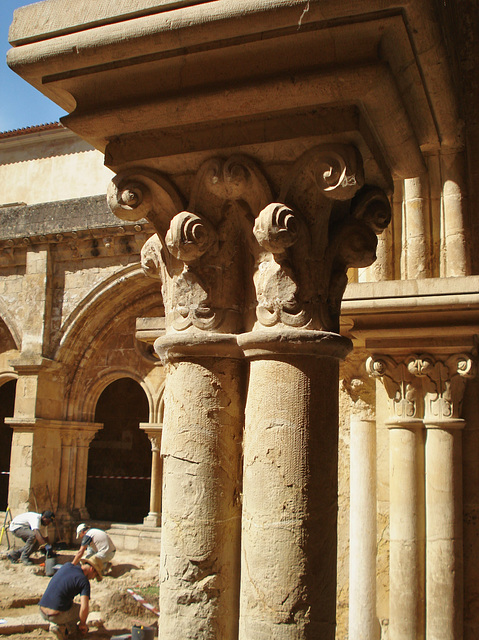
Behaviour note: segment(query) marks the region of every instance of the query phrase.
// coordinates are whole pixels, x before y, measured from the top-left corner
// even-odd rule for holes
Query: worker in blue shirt
[[[87,622],[89,611],[90,589],[90,580],[94,578],[98,581],[102,580],[103,564],[101,559],[95,556],[81,560],[80,566],[69,563],[64,564],[51,579],[39,603],[41,616],[50,623],[50,632],[61,640],[65,640],[78,629],[82,633],[87,633],[88,629]],[[80,594],[80,603],[74,603],[74,597]]]

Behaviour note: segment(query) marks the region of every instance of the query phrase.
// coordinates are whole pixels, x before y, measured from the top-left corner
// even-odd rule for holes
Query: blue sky
[[[14,9],[29,4],[33,4],[33,0],[0,0],[0,132],[53,122],[57,121],[65,112],[53,102],[48,99],[9,69],[6,63],[6,54],[10,46],[8,42],[8,30],[12,20]]]

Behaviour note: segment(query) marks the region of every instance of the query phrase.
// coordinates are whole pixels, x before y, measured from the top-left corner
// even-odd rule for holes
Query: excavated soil
[[[157,608],[159,556],[117,550],[111,571],[100,582],[92,581],[91,590],[90,611],[94,612],[94,618],[101,618],[97,626],[90,625],[89,633],[84,637],[93,640],[105,640],[117,635],[130,633],[133,625],[156,626],[157,616],[141,605],[126,590],[133,589]],[[21,618],[38,614],[38,603],[50,579],[44,575],[43,556],[39,553],[31,555],[35,565],[27,567],[20,563],[12,564],[2,548],[0,560],[0,619]],[[36,629],[28,632],[16,633],[2,636],[9,640],[32,640],[54,638],[47,630]],[[58,563],[62,564],[72,560],[76,550],[72,549],[58,552]],[[2,633],[0,622],[0,638]]]

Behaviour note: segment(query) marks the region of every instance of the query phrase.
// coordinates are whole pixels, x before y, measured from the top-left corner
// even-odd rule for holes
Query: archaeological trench
[[[57,514],[56,537],[71,542],[77,522],[88,520],[107,528],[119,547],[145,551],[159,556],[159,638],[166,640],[475,640],[479,637],[479,390],[476,367],[479,326],[479,13],[474,0],[347,0],[76,0],[47,0],[16,10],[9,32],[8,66],[67,112],[60,122],[0,134],[0,509],[20,512],[53,507]]]

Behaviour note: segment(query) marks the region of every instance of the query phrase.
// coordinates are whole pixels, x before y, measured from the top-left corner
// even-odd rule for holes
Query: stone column
[[[74,501],[76,471],[77,443],[75,430],[70,428],[62,428],[59,433],[61,440],[61,454],[60,477],[58,496],[58,501],[57,516],[68,526],[72,519],[72,509]]]
[[[391,640],[425,640],[424,582],[425,560],[424,537],[424,435],[423,422],[417,416],[422,414],[420,384],[416,377],[416,360],[413,356],[399,363],[386,356],[375,356],[367,361],[367,368],[370,375],[382,380],[391,401],[390,419],[388,423],[390,431],[390,593],[389,632]]]
[[[469,355],[460,353],[445,360],[437,360],[430,356],[422,356],[424,365],[422,369],[425,383],[425,425],[427,430],[426,449],[426,513],[427,529],[426,536],[427,562],[426,586],[427,640],[455,640],[463,636],[463,592],[462,523],[463,519],[462,502],[462,430],[465,424],[460,415],[466,379],[475,375],[475,367]]]
[[[429,189],[427,174],[419,177],[404,180],[404,233],[403,246],[405,254],[405,279],[419,279],[432,276],[430,265],[431,261],[430,234],[429,230],[430,220]]]
[[[442,210],[441,275],[446,277],[463,276],[469,274],[469,249],[466,234],[465,220],[467,199],[465,173],[465,163],[464,154],[460,152],[454,152],[441,155],[442,191]]]
[[[359,161],[350,147],[316,147],[297,161],[285,182],[278,202],[270,204],[257,215],[254,227],[256,318],[251,331],[238,337],[238,342],[250,362],[245,420],[240,613],[239,636],[241,640],[298,639],[331,640],[335,637],[337,513],[338,364],[351,348],[349,341],[337,334],[341,300],[347,280],[346,272],[349,267],[366,267],[375,260],[376,235],[386,227],[390,218],[390,205],[381,191],[365,189],[349,207],[349,213],[330,235],[327,228],[337,200],[348,201],[358,190],[361,181]]]
[[[162,640],[188,639],[237,640],[238,620],[241,522],[240,518],[241,438],[245,420],[241,592],[239,633],[242,640],[268,638],[333,640],[335,631],[338,389],[338,362],[352,346],[349,340],[338,335],[340,307],[350,266],[367,266],[374,261],[378,235],[390,221],[389,200],[379,188],[363,186],[362,160],[354,147],[330,144],[309,150],[292,165],[275,202],[266,177],[251,158],[237,155],[229,159],[211,158],[200,167],[191,187],[188,208],[185,212],[174,188],[161,174],[133,167],[115,179],[109,193],[110,205],[117,216],[133,220],[148,216],[158,232],[142,249],[144,271],[161,279],[167,333],[155,341],[155,349],[166,367],[163,448],[164,463],[159,632]],[[251,362],[246,389],[245,356]]]
[[[76,452],[77,450],[75,481],[73,509],[74,517],[83,520],[89,519],[89,514],[86,505],[86,493],[87,481],[88,459],[89,447],[97,432],[103,425],[99,423],[80,423],[75,426],[76,438]]]
[[[343,357],[350,347],[346,339],[329,337],[306,336],[303,344],[284,332],[277,344],[252,338],[241,343],[251,360],[245,428],[244,456],[240,638],[251,640],[306,638],[333,639],[335,634],[337,485],[338,358]]]
[[[359,640],[378,640],[380,631],[376,610],[376,568],[377,528],[376,444],[375,395],[374,382],[368,379],[364,365],[365,358],[358,362],[345,365],[350,370],[343,380],[343,386],[351,399],[350,412],[350,537],[349,560],[349,638]]]
[[[162,445],[164,484],[162,512],[162,539],[160,569],[160,633],[162,638],[235,638],[238,608],[240,502],[240,467],[242,419],[241,388],[243,377],[240,361],[221,357],[200,357],[202,345],[198,345],[198,357],[171,361],[166,365],[164,431]]]
[[[151,476],[150,487],[150,507],[148,515],[144,519],[144,524],[155,527],[159,526],[161,519],[161,506],[163,473],[163,466],[161,454],[161,444],[163,424],[140,423],[140,428],[144,430],[150,440],[152,451]]]
[[[142,251],[142,263],[146,273],[161,280],[165,314],[166,334],[155,341],[155,348],[166,369],[162,442],[163,470],[162,535],[160,566],[160,607],[159,634],[163,640],[189,639],[234,640],[237,636],[239,593],[241,445],[244,415],[244,362],[235,337],[241,322],[239,310],[244,287],[241,280],[243,247],[241,233],[243,222],[236,199],[231,193],[233,177],[222,159],[213,159],[205,164],[197,174],[187,212],[182,210],[182,204],[173,187],[160,175],[143,171],[119,175],[110,191],[110,204],[117,215],[143,217],[147,214],[159,232],[149,240]],[[236,198],[244,198],[240,187]]]

